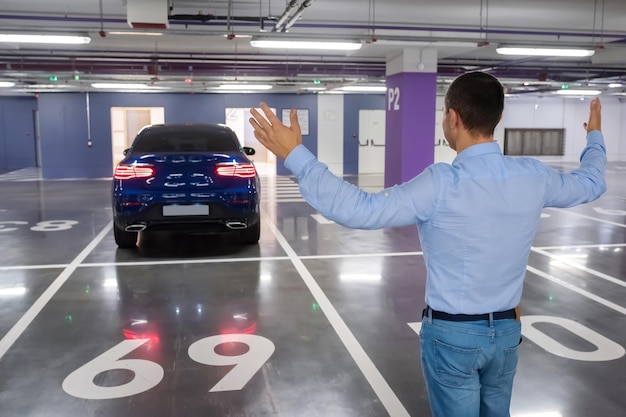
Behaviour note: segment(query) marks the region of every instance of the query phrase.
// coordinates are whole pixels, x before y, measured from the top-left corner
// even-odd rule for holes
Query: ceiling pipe
[[[593,37],[593,33],[583,31],[579,32],[548,31],[542,30],[522,30],[506,29],[456,28],[441,26],[415,26],[393,25],[377,25],[373,28],[368,24],[336,24],[313,23],[309,24],[301,24],[302,28],[318,29],[369,30],[367,29],[398,31],[415,31],[422,32],[426,31],[462,33],[501,35],[521,35],[567,37]],[[0,14],[0,20],[48,21],[91,23],[100,24],[100,22],[115,24],[126,23],[126,19],[112,18],[101,18],[57,16],[25,15],[14,15]],[[193,20],[183,19],[182,16],[199,16],[197,15],[175,15],[168,18],[181,21],[171,23],[177,25],[206,25],[210,19],[193,18]],[[626,36],[622,33],[602,33],[603,38],[611,38],[616,44],[623,44],[626,40]],[[255,25],[259,21],[259,17],[237,17],[232,20],[242,20],[241,25]],[[216,20],[226,20],[227,16],[215,16]],[[224,24],[216,22],[215,26]],[[272,17],[266,20],[274,20]]]
[[[285,25],[285,26],[282,30],[283,32],[288,30],[290,27],[294,25],[301,16],[306,8],[310,6],[311,6],[313,0],[305,0],[300,7],[296,12],[289,20]]]
[[[272,32],[276,32],[280,30],[281,26],[287,21],[291,12],[298,4],[298,0],[291,0],[289,4],[287,5],[285,10],[276,23],[273,29],[272,28]]]

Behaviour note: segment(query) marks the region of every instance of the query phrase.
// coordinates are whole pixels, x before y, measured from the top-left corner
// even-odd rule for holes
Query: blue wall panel
[[[358,158],[359,152],[358,145],[358,141],[354,140],[354,133],[358,136],[359,128],[359,110],[385,110],[386,95],[382,94],[374,95],[357,94],[353,95],[344,95],[344,164],[343,171],[345,175],[353,175],[358,174]]]
[[[111,167],[110,144],[108,144],[109,152],[108,158],[106,158],[106,148],[105,144],[94,141],[92,147],[87,146],[88,138],[86,103],[86,93],[42,93],[39,97],[39,112],[41,143],[42,174],[44,178],[89,178],[110,176]]]
[[[37,107],[37,101],[35,97],[0,97],[0,172],[10,171],[28,167],[36,167],[36,152],[34,118],[33,114]]]
[[[86,94],[80,93],[48,93],[40,95],[39,104],[42,141],[43,171],[44,178],[86,178],[110,177],[112,173],[111,107],[163,107],[165,111],[165,123],[225,123],[225,107],[236,107],[245,108],[256,107],[260,101],[265,101],[272,107],[276,107],[279,116],[283,110],[293,107],[309,110],[309,133],[303,140],[305,145],[316,154],[317,150],[317,100],[315,95],[273,94],[269,95],[257,94],[173,94],[89,93],[91,137],[93,146],[87,146],[88,131],[87,127]],[[282,162],[278,162],[277,171],[279,175],[289,174]]]

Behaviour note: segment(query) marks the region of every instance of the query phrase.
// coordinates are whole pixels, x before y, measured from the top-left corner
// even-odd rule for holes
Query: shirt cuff
[[[296,177],[300,176],[308,163],[316,158],[304,145],[300,144],[289,153],[284,162],[286,168],[290,170]]]
[[[603,135],[601,131],[597,130],[592,130],[592,131],[588,133],[587,138],[588,143],[597,143],[604,144]]]

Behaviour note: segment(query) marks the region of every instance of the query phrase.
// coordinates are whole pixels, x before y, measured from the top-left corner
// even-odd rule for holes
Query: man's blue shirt
[[[410,181],[373,193],[368,193],[334,175],[302,145],[294,149],[285,160],[285,165],[297,178],[303,198],[324,216],[346,227],[364,229],[417,225],[427,271],[426,301],[433,309],[453,314],[478,314],[511,309],[520,303],[529,252],[540,222],[543,207],[570,207],[597,199],[606,189],[605,175],[606,155],[602,133],[598,130],[588,133],[587,145],[581,154],[581,167],[568,173],[559,172],[533,158],[504,156],[496,142],[473,145],[460,152],[451,164],[439,163],[430,166]]]

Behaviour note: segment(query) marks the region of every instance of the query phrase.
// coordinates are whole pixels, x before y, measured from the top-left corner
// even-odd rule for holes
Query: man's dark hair
[[[504,91],[502,85],[494,76],[481,72],[471,72],[460,76],[453,81],[448,90],[445,97],[445,103],[446,111],[453,108],[458,114],[463,124],[468,131],[475,135],[492,136],[496,126],[499,122],[503,111],[504,103]]]

